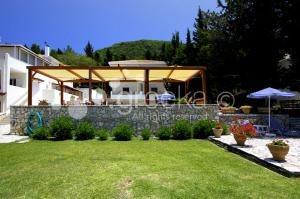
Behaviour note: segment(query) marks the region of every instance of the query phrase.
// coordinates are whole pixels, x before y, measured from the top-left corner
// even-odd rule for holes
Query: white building
[[[115,99],[115,100],[119,99],[124,101],[133,99],[135,102],[139,103],[143,103],[145,98],[144,91],[144,83],[142,82],[110,82],[109,84],[111,88],[111,92],[110,95],[111,99]],[[108,63],[112,67],[124,66],[133,67],[145,66],[150,67],[162,67],[167,66],[166,62],[162,61],[146,60],[127,60],[123,61],[112,61]],[[149,85],[149,91],[154,93],[148,96],[150,100],[155,100],[155,93],[160,94],[165,93],[166,89],[163,82],[150,82]],[[125,72],[126,74],[126,71],[122,71]]]
[[[8,44],[0,44],[0,113],[9,113],[9,109],[11,105],[27,105],[27,97],[28,77],[27,66],[56,66],[61,64],[59,61],[50,56],[50,49],[47,45],[45,48],[45,55],[38,55],[22,45]],[[60,92],[57,88],[56,81],[43,76],[38,74],[34,75],[33,88],[33,105],[37,105],[39,102],[39,100],[47,100],[51,105],[60,104]],[[66,85],[65,90],[64,98],[69,101],[72,94],[68,93],[68,89],[68,85]],[[69,85],[72,87],[72,84]]]

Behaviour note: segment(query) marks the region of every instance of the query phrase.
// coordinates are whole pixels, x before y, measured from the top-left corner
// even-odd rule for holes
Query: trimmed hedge
[[[172,131],[171,133],[171,128],[167,127],[160,127],[157,132],[156,135],[160,140],[169,140],[171,137]]]
[[[108,139],[109,135],[109,131],[105,129],[99,129],[98,131],[97,129],[96,136],[99,138],[97,139],[103,141]]]
[[[192,135],[192,130],[191,126],[187,120],[178,120],[172,127],[172,138],[176,140],[183,140],[190,139]]]
[[[62,116],[52,120],[54,121],[50,124],[50,128],[49,130],[50,136],[55,137],[56,140],[63,140],[72,139],[72,132],[75,128],[75,125],[73,121],[70,117]]]
[[[77,127],[73,132],[73,133],[75,140],[87,140],[92,139],[96,136],[95,135],[96,130],[93,125],[87,122],[80,122]]]
[[[132,139],[133,132],[133,128],[130,126],[126,124],[120,124],[118,125],[112,129],[112,133],[115,138],[116,141],[128,141]]]
[[[213,128],[214,128],[218,125],[217,124],[215,121],[209,120],[199,120],[193,124],[193,138],[198,139],[205,139],[209,136],[213,135],[212,127]]]
[[[151,135],[151,133],[150,129],[146,128],[142,130],[141,135],[143,140],[149,140]]]
[[[29,136],[33,139],[38,140],[47,140],[49,136],[49,129],[46,127],[42,127],[34,129],[31,135]]]

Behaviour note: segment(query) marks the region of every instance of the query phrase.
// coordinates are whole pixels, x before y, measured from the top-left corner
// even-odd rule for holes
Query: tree
[[[187,31],[186,42],[184,50],[185,57],[184,64],[187,65],[192,65],[196,64],[194,62],[194,50],[191,38],[190,30],[188,29]]]
[[[92,44],[88,41],[88,42],[84,49],[85,53],[87,57],[93,58],[94,53]]]
[[[41,54],[41,50],[39,45],[35,43],[34,42],[31,46],[31,50],[37,54]]]
[[[148,48],[145,53],[145,59],[147,60],[151,60],[152,56],[150,51]]]
[[[96,64],[101,65],[101,56],[99,52],[97,50],[94,54],[94,60],[98,63]]]
[[[109,66],[109,63],[107,62],[112,61],[113,57],[113,55],[109,48],[107,48],[106,51],[104,60],[104,64],[105,66]]]

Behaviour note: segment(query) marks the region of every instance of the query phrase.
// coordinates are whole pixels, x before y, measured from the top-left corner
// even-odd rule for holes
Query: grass
[[[39,141],[34,141],[24,144],[0,144],[0,198],[299,198],[300,192],[300,179],[290,179],[277,174],[218,147],[207,141],[192,140],[188,141],[140,141],[136,140],[128,142],[104,141],[65,141],[61,142]]]

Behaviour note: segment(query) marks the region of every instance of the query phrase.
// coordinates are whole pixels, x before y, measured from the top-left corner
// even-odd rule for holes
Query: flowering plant
[[[271,142],[273,143],[270,143],[270,144],[278,146],[288,146],[288,141],[285,141],[281,139],[276,139]]]
[[[219,122],[218,121],[216,128],[217,129],[223,129],[222,124]]]
[[[241,119],[237,119],[232,122],[230,130],[233,135],[240,137],[245,137],[243,138],[251,137],[255,137],[256,135],[256,130],[254,126],[247,120]]]

